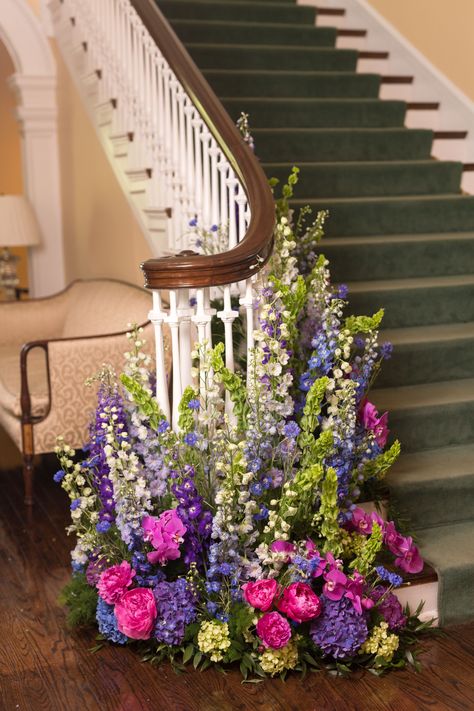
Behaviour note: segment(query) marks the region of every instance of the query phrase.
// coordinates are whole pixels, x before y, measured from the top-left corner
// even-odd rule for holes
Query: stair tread
[[[236,76],[247,75],[253,76],[257,75],[261,75],[273,77],[278,75],[287,76],[322,76],[336,78],[341,76],[350,77],[354,79],[364,77],[373,77],[379,79],[380,75],[373,73],[366,72],[362,73],[356,73],[352,71],[297,70],[271,69],[228,69],[216,68],[214,69],[204,69],[202,74],[232,75]],[[238,98],[236,97],[227,97],[230,98]]]
[[[405,454],[394,464],[387,476],[386,482],[393,488],[410,485],[415,486],[420,483],[426,483],[444,479],[452,479],[463,478],[467,476],[474,476],[474,444],[447,447]]]
[[[433,407],[464,402],[470,402],[474,400],[474,377],[469,379],[457,380],[379,389],[373,392],[373,398],[379,409],[391,411],[396,410],[414,409],[424,407]]]
[[[177,18],[169,18],[173,25],[180,26],[186,24],[191,24],[199,26],[206,25],[232,27],[236,26],[244,28],[255,27],[255,23],[250,21],[229,19],[231,20],[215,19],[216,20],[206,18],[202,19],[194,18],[189,19]],[[335,31],[335,28],[319,26],[312,26],[301,22],[299,23],[285,23],[285,26],[289,26],[292,28],[298,28],[306,30],[314,30],[317,32]],[[272,29],[281,29],[281,23],[269,22],[258,22],[258,27],[263,30],[267,28]]]
[[[245,51],[253,50],[261,52],[287,51],[298,52],[313,52],[317,54],[358,54],[357,50],[353,49],[344,49],[332,47],[308,46],[281,44],[263,45],[245,42],[238,44],[234,43],[230,45],[226,43],[196,42],[186,42],[186,49],[210,48],[218,50],[229,50],[234,51],[238,50]],[[300,71],[307,71],[305,70],[297,70]]]
[[[425,529],[417,530],[417,539],[420,545],[424,557],[437,568],[444,570],[472,567],[474,563],[474,521],[469,520]]]
[[[299,127],[283,128],[276,128],[272,127],[266,128],[256,128],[252,130],[253,135],[264,134],[271,134],[275,135],[286,134],[298,134],[302,135],[313,134],[333,133],[339,135],[343,133],[358,134],[384,134],[382,135],[397,134],[418,133],[422,134],[433,133],[431,129],[408,128],[404,126],[398,127],[372,127],[368,128],[352,127],[333,128],[329,127],[303,128]],[[309,163],[317,163],[317,161],[312,161]],[[347,161],[351,163],[356,161]]]
[[[395,347],[407,344],[424,343],[456,341],[461,340],[474,339],[474,322],[460,323],[433,325],[381,330],[380,334],[380,338],[390,341]]]
[[[456,275],[416,278],[393,279],[353,282],[348,282],[349,293],[356,293],[372,291],[387,291],[411,289],[441,288],[446,287],[446,288],[462,286],[474,285],[474,274],[463,274],[461,275]]]
[[[434,195],[425,195],[381,196],[344,197],[342,198],[317,198],[315,201],[319,203],[322,199],[328,203],[328,207],[331,205],[363,204],[368,203],[389,203],[422,201],[426,203],[433,202],[435,203],[444,200],[451,200],[468,202],[474,200],[474,195],[452,193],[446,194],[441,193]],[[292,205],[299,206],[307,204],[308,199],[291,199]]]

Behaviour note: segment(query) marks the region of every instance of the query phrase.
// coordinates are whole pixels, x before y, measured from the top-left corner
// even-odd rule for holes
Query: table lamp
[[[8,300],[15,299],[19,282],[17,274],[17,262],[19,258],[10,253],[9,247],[28,247],[40,244],[40,231],[36,217],[30,204],[24,195],[0,195],[0,286],[4,291]]]

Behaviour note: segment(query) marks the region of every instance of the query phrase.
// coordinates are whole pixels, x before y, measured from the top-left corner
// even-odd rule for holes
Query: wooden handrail
[[[251,217],[244,239],[233,249],[214,255],[201,255],[188,251],[174,256],[150,259],[140,265],[145,275],[145,286],[154,289],[169,289],[214,286],[233,283],[249,278],[264,265],[272,254],[275,217],[273,197],[265,175],[257,159],[243,140],[226,111],[162,13],[153,0],[130,0],[133,7],[194,105],[224,154],[245,192],[249,205]]]

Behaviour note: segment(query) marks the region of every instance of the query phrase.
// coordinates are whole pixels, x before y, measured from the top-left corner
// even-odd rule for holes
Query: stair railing
[[[178,404],[185,387],[192,384],[192,348],[194,339],[211,344],[212,297],[219,286],[223,305],[216,315],[224,324],[226,366],[234,371],[233,324],[239,313],[232,306],[232,296],[238,293],[241,315],[246,324],[247,358],[253,346],[254,312],[254,283],[256,276],[270,257],[273,246],[274,212],[273,199],[264,174],[257,160],[240,135],[218,99],[192,60],[153,0],[61,0],[59,4],[53,9],[72,29],[76,43],[87,55],[87,72],[99,80],[98,103],[110,102],[114,110],[114,133],[127,136],[132,143],[131,158],[137,169],[145,169],[150,179],[150,197],[157,207],[165,207],[170,218],[169,246],[175,255],[151,259],[142,264],[146,286],[153,292],[153,306],[149,316],[155,328],[156,348],[157,399],[162,410],[176,428],[178,423]],[[196,219],[206,229],[218,224],[226,236],[226,250],[216,254],[199,254],[191,249],[189,222]],[[170,327],[172,355],[172,396],[170,404],[165,366],[164,323]],[[169,306],[164,307],[163,290],[169,292]],[[232,418],[230,400],[225,405]]]

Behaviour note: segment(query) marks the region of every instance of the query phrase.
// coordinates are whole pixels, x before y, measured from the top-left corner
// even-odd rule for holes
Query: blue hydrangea
[[[127,642],[128,637],[118,630],[116,617],[114,611],[114,607],[105,602],[102,598],[99,597],[97,607],[96,616],[99,632],[108,640],[122,645]]]
[[[320,616],[311,624],[310,635],[315,645],[320,648],[325,656],[331,656],[338,660],[351,657],[357,652],[368,636],[368,628],[364,613],[360,615],[354,608],[351,601],[344,597],[337,601],[330,600],[322,596],[323,610]]]

